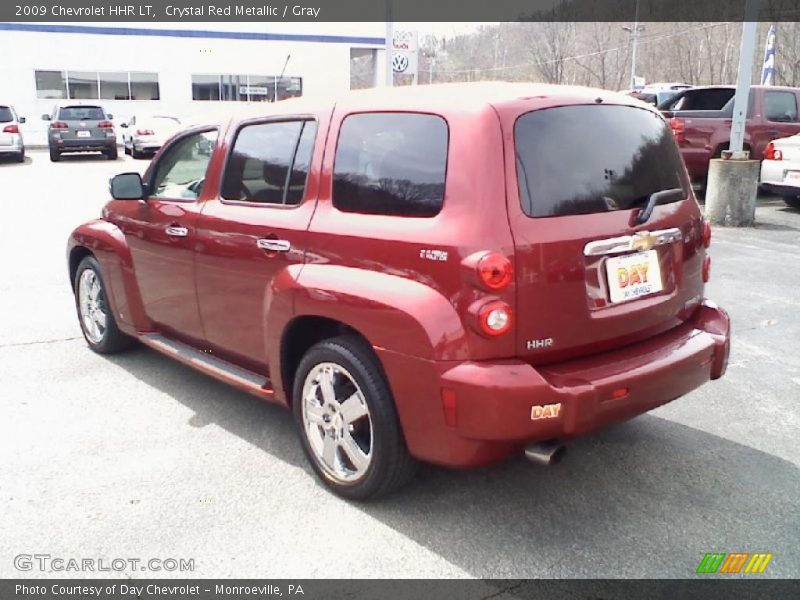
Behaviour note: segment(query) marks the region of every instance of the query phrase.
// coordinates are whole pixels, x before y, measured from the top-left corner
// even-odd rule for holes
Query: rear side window
[[[57,119],[65,121],[90,120],[102,121],[106,119],[103,109],[99,107],[87,106],[82,106],[80,107],[64,107],[59,110]]]
[[[298,120],[245,125],[238,133],[226,168],[222,186],[222,195],[224,199],[274,204],[298,204],[302,201],[316,133],[316,122],[308,120]]]
[[[0,122],[10,122],[14,120],[14,116],[10,108],[6,106],[0,106]]]
[[[437,214],[443,205],[448,143],[448,128],[444,119],[438,116],[408,113],[368,113],[348,116],[341,125],[334,166],[333,203],[340,211],[400,216],[429,217]]]
[[[777,122],[796,122],[798,116],[796,96],[793,92],[785,91],[767,91],[765,94],[765,118],[770,121]]]
[[[515,143],[518,183],[522,208],[529,217],[544,217],[585,214],[628,209],[645,205],[651,194],[659,191],[678,188],[688,194],[688,187],[682,162],[671,132],[663,118],[648,110],[625,106],[579,105],[538,110],[521,115],[515,125]]]

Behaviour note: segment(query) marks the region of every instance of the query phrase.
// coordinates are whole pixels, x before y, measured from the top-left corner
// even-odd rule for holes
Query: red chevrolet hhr
[[[100,218],[76,228],[68,244],[68,263],[81,327],[91,349],[102,354],[125,350],[137,341],[261,398],[291,408],[310,464],[327,485],[344,497],[364,499],[390,492],[411,478],[417,460],[459,467],[483,465],[523,450],[533,460],[550,463],[568,439],[648,411],[724,375],[729,351],[729,317],[703,295],[709,271],[710,228],[701,215],[670,129],[657,111],[629,97],[601,90],[543,85],[493,83],[431,86],[357,92],[329,102],[291,100],[264,107],[261,114],[185,130],[166,143],[143,176],[128,172],[111,179],[111,197]]]

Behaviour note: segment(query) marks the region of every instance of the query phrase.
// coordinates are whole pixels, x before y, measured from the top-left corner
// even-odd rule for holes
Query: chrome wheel
[[[107,308],[104,295],[97,274],[91,268],[87,268],[81,274],[78,284],[78,297],[80,314],[84,332],[89,341],[95,344],[100,344],[105,336],[107,325]]]
[[[302,420],[304,433],[317,463],[328,476],[338,483],[354,483],[365,475],[372,461],[373,431],[371,416],[363,393],[350,373],[343,366],[329,362],[323,362],[312,367],[305,379],[302,390]]]

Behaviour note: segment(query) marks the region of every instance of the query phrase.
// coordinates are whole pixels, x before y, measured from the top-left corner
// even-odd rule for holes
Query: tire
[[[305,454],[319,478],[333,491],[343,497],[354,500],[375,499],[398,489],[413,478],[417,464],[408,452],[391,393],[381,367],[371,348],[356,337],[341,336],[318,343],[310,348],[300,362],[295,375],[293,394],[293,412]],[[325,377],[332,383],[327,394],[323,390]],[[326,465],[326,444],[333,446]],[[333,402],[327,402],[325,395],[333,397]],[[359,446],[354,452],[354,442]]]
[[[59,151],[52,148],[50,148],[49,151],[49,156],[51,161],[54,162],[58,162],[60,159],[60,155]]]
[[[133,159],[140,159],[143,155],[144,154],[136,150],[134,146],[132,144],[131,148],[131,152],[130,153]]]
[[[120,331],[113,315],[106,301],[106,290],[102,277],[99,264],[93,256],[87,256],[80,263],[77,269],[74,281],[74,293],[77,313],[82,332],[91,350],[100,354],[111,354],[128,350],[136,344],[136,340]],[[105,316],[105,327],[95,329],[91,328],[89,322],[93,321],[89,312],[82,308],[82,295],[85,289],[90,298],[92,294],[92,287],[95,281],[99,288],[91,304]]]
[[[800,196],[783,196],[784,201],[788,207],[800,210]]]
[[[111,160],[117,160],[118,158],[118,150],[116,146],[113,147],[113,148],[105,153],[108,159]]]
[[[124,154],[129,155],[132,153],[126,144],[123,144],[123,148]]]
[[[16,162],[20,163],[24,163],[25,159],[25,152],[24,147],[20,152],[15,158]]]

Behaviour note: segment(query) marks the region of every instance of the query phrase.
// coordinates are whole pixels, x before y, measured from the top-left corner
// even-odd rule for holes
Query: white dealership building
[[[269,102],[299,95],[314,96],[340,93],[351,88],[372,86],[383,79],[384,24],[378,23],[177,23],[0,23],[0,104],[14,104],[18,114],[28,119],[22,130],[28,144],[45,143],[46,124],[40,116],[51,111],[56,103],[72,100],[101,103],[119,124],[132,115],[168,114],[188,118],[235,108],[243,103]]]

